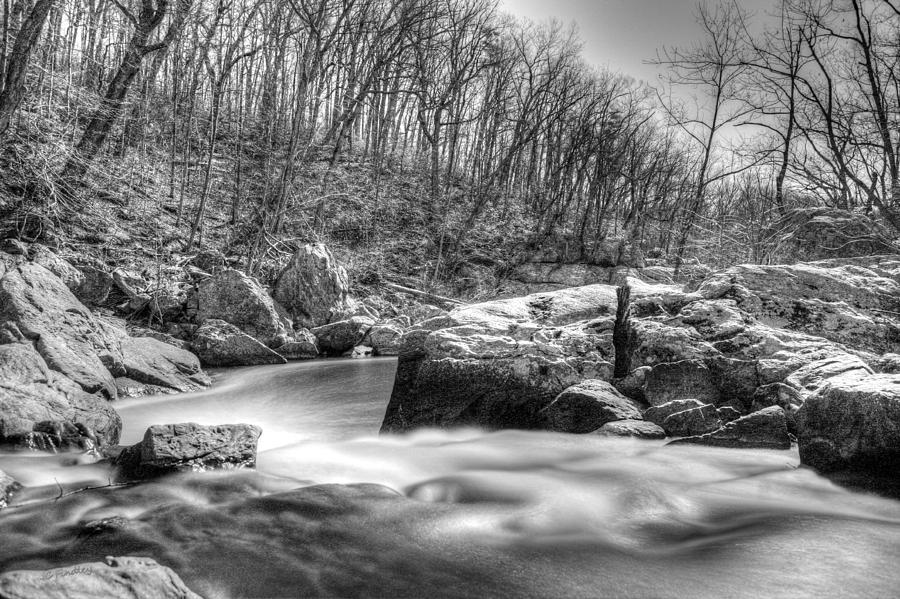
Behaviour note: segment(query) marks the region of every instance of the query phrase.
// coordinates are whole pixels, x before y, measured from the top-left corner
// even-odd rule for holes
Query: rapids
[[[371,596],[376,597],[893,597],[900,588],[900,501],[842,488],[800,466],[796,451],[741,451],[609,438],[516,431],[423,431],[402,437],[377,436],[393,380],[394,359],[299,362],[284,366],[235,369],[217,374],[215,387],[200,393],[129,400],[116,403],[125,423],[122,443],[135,443],[149,424],[192,421],[207,424],[247,422],[263,427],[257,471],[217,472],[176,476],[133,487],[107,487],[111,472],[80,455],[0,454],[0,467],[27,486],[0,515],[0,570],[43,568],[100,560],[107,555],[147,555],[176,570],[193,590],[207,597]]]

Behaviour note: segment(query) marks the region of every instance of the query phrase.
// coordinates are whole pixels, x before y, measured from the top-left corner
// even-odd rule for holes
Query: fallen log
[[[403,286],[395,283],[385,282],[384,286],[392,290],[402,293],[408,294],[435,302],[454,306],[461,305],[464,303],[458,300],[441,296],[431,293]]]

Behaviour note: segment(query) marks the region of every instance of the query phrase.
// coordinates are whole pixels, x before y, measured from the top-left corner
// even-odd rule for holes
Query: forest
[[[241,268],[262,277],[298,244],[320,240],[350,252],[349,266],[355,283],[393,279],[458,293],[464,281],[477,294],[485,272],[502,272],[549,240],[588,249],[610,238],[628,239],[649,255],[680,267],[685,260],[700,260],[713,266],[781,259],[780,235],[799,209],[826,208],[867,216],[885,239],[895,239],[900,229],[900,7],[894,0],[783,0],[762,15],[748,14],[738,2],[700,3],[695,14],[705,36],[686,48],[661,48],[655,60],[667,75],[653,85],[587,63],[576,26],[553,21],[534,23],[506,14],[490,0],[3,0],[0,28],[0,204],[4,236],[96,249],[103,256],[140,251],[143,259],[158,260],[211,247],[240,259]]]

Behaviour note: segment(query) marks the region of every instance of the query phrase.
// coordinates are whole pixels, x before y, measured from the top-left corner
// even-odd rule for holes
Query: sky
[[[590,63],[652,83],[657,80],[658,67],[643,62],[655,59],[657,48],[690,45],[698,36],[700,31],[694,17],[699,0],[501,0],[500,7],[507,12],[539,21],[554,17],[566,23],[573,21],[578,25],[585,44],[585,56]],[[762,17],[775,5],[774,0],[738,0],[742,7]]]

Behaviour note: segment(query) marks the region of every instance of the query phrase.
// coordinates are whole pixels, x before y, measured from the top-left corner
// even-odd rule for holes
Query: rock
[[[320,350],[329,355],[340,355],[361,343],[374,324],[372,318],[356,316],[349,319],[314,328],[310,331],[315,335]]]
[[[94,444],[104,446],[117,444],[122,425],[121,418],[107,402],[96,395],[87,393],[70,380],[49,368],[41,356],[29,344],[6,344],[0,346],[0,444],[17,448],[51,450],[73,448],[85,449]],[[67,433],[54,440],[48,436],[48,422],[58,423],[59,430]]]
[[[204,273],[215,275],[225,270],[226,266],[225,256],[221,252],[214,250],[204,250],[195,255],[191,260],[191,265],[197,268]]]
[[[79,268],[84,278],[80,285],[74,290],[74,294],[79,300],[88,305],[97,306],[104,304],[113,288],[114,282],[112,275],[104,268],[98,265],[84,265]]]
[[[896,252],[897,248],[891,242],[891,235],[882,225],[865,215],[829,207],[793,208],[787,215],[770,227],[767,236],[778,236],[780,249],[791,259],[814,260],[820,258],[843,258]]]
[[[319,351],[316,338],[310,330],[306,329],[300,329],[294,332],[294,338],[278,348],[278,353],[290,360],[301,359],[313,359],[319,356]]]
[[[14,339],[29,340],[49,367],[59,372],[74,381],[89,393],[98,392],[110,399],[116,398],[114,375],[124,374],[119,343],[120,332],[110,330],[80,303],[66,286],[51,272],[36,264],[24,263],[7,271],[0,281],[0,326]]]
[[[797,415],[798,438],[801,462],[822,472],[847,471],[862,471],[884,476],[896,477],[900,467],[900,376],[892,374],[868,374],[852,372],[828,380],[814,394],[807,398]]]
[[[198,302],[198,312],[195,320],[201,323],[208,319],[218,319],[229,323],[271,348],[276,348],[286,342],[290,336],[284,321],[278,313],[273,301],[266,291],[256,280],[237,270],[225,270],[220,273],[199,283],[197,296]]]
[[[715,405],[707,404],[671,414],[664,419],[660,425],[670,436],[690,436],[701,435],[719,429],[723,424],[719,417]]]
[[[403,332],[403,328],[395,324],[375,324],[368,332],[362,343],[373,347],[375,354],[381,356],[394,356],[398,355],[400,342]]]
[[[662,439],[666,437],[666,432],[659,426],[651,422],[640,420],[634,420],[628,419],[609,422],[605,424],[596,431],[599,434],[608,436],[629,437],[634,437],[644,439]]]
[[[624,395],[634,400],[646,403],[644,388],[647,375],[652,368],[648,366],[643,366],[633,370],[625,377],[621,379],[613,381],[616,389]]]
[[[358,345],[352,349],[349,355],[350,358],[357,359],[372,357],[374,353],[373,347],[362,345]]]
[[[741,412],[734,408],[729,406],[724,406],[717,409],[716,413],[718,417],[723,423],[727,423],[736,420],[742,416]],[[753,410],[758,411],[769,406],[762,406]]]
[[[755,265],[739,265],[709,277],[696,292],[707,299],[727,297],[735,299],[738,308],[769,326],[799,331],[824,338],[854,348],[877,352],[900,352],[900,325],[893,316],[900,311],[900,281],[888,276],[879,267],[886,257],[871,257],[864,267],[861,260],[847,262],[833,261],[771,266]]]
[[[791,442],[784,411],[779,406],[772,406],[730,422],[718,430],[699,436],[686,437],[672,441],[671,443],[684,443],[708,445],[722,447],[743,448],[778,449],[790,449]]]
[[[274,297],[288,312],[295,321],[304,327],[311,328],[323,326],[331,322],[333,317],[346,309],[348,297],[349,279],[343,267],[338,264],[329,249],[321,244],[307,244],[297,250],[287,265],[279,275],[274,287]]]
[[[168,391],[187,392],[198,390],[209,385],[210,380],[201,369],[199,359],[190,352],[150,337],[128,338],[122,340],[121,346],[126,377],[144,384],[156,386]]]
[[[125,449],[115,460],[125,478],[132,479],[144,479],[178,472],[255,467],[257,443],[262,431],[258,426],[243,424],[234,424],[211,426],[204,426],[194,423],[155,425],[148,428],[141,442]]]
[[[676,400],[655,406],[652,406],[643,412],[643,419],[654,423],[660,425],[670,416],[676,413],[681,412],[695,408],[699,408],[704,405],[701,401],[694,399],[686,399],[682,400]]]
[[[880,356],[871,364],[872,368],[877,372],[881,373],[896,374],[900,374],[900,354],[887,353]]]
[[[47,247],[40,244],[32,244],[30,254],[31,261],[47,269],[55,275],[73,292],[83,285],[85,280],[85,275],[71,264],[67,261],[61,258]]]
[[[658,364],[652,367],[646,376],[644,386],[644,397],[649,404],[654,406],[664,404],[675,400],[690,399],[697,399],[704,403],[717,403],[720,399],[720,393],[718,384],[714,375],[704,362],[696,360],[681,360],[683,361]]]
[[[13,495],[23,486],[0,469],[0,509],[5,508]]]
[[[609,380],[612,376],[612,331],[616,301],[615,288],[606,284],[461,306],[446,314],[419,323],[405,333],[400,341],[398,366],[393,392],[382,427],[384,432],[399,432],[422,426],[455,426],[474,425],[490,428],[537,428],[546,425],[539,413],[565,389],[587,379]],[[633,290],[634,298],[649,295],[654,289],[637,281]]]
[[[87,599],[100,597],[110,599],[158,598],[163,599],[202,599],[199,595],[192,592],[175,572],[147,557],[107,557],[105,562],[87,563],[40,571],[34,570],[11,571],[0,575],[0,599]]]
[[[574,433],[588,433],[596,430],[608,422],[620,420],[641,420],[641,412],[632,401],[620,393],[608,382],[599,380],[587,380],[566,389],[555,398],[552,403],[539,412],[544,422],[543,428],[552,431]]]
[[[209,366],[230,366],[276,364],[283,364],[287,361],[282,355],[264,345],[258,340],[243,332],[235,326],[218,319],[207,319],[196,331],[191,341],[191,349],[199,358],[202,364]]]

